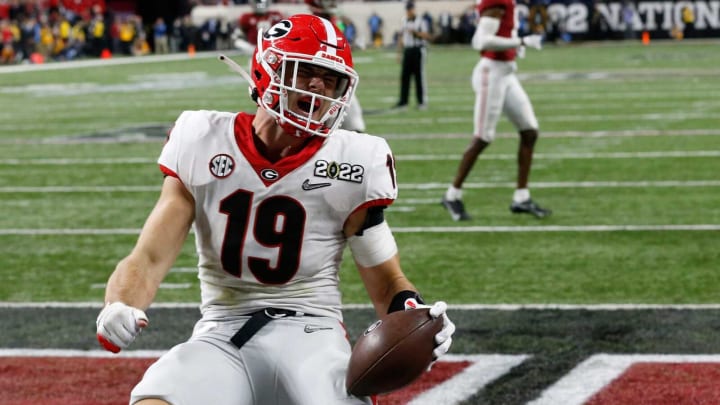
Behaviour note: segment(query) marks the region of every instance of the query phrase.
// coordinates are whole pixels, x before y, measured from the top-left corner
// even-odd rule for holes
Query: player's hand
[[[526,54],[526,48],[525,46],[521,46],[517,48],[516,53],[516,57],[519,59],[521,59],[525,58]]]
[[[405,301],[405,310],[420,308],[429,308],[429,314],[434,318],[443,317],[443,327],[435,336],[436,347],[433,351],[434,362],[442,356],[447,353],[452,343],[452,336],[454,333],[456,328],[453,322],[449,318],[446,313],[447,305],[445,301],[439,301],[430,306],[428,305],[419,304],[415,299],[409,299]]]
[[[539,50],[543,49],[542,48],[542,35],[533,34],[531,35],[525,36],[521,38],[521,45]]]
[[[148,318],[144,311],[127,305],[121,302],[115,302],[104,307],[100,313],[96,321],[97,329],[97,338],[99,342],[105,349],[114,353],[118,353],[122,349],[127,348],[135,339],[142,329],[148,325]]]

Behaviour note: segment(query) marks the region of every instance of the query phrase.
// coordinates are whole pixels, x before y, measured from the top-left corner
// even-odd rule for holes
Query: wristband
[[[405,303],[408,299],[412,299],[416,300],[420,304],[425,304],[418,292],[408,290],[404,290],[397,293],[393,298],[388,308],[387,314],[397,311],[405,310]]]

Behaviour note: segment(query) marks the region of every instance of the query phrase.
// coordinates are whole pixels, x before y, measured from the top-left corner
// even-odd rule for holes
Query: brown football
[[[443,321],[442,317],[432,319],[427,308],[409,310],[392,312],[369,326],[357,340],[353,348],[349,363],[346,379],[346,387],[349,393],[359,396],[366,396],[387,393],[401,388],[411,383],[425,371],[432,361],[432,353],[435,346],[434,336],[442,329]]]

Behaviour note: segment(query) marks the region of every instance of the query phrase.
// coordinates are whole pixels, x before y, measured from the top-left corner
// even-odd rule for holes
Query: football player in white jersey
[[[250,77],[251,93],[258,106],[255,114],[208,111],[185,111],[180,115],[158,160],[165,177],[160,197],[130,254],[120,261],[108,280],[104,306],[97,319],[97,338],[104,348],[117,353],[128,346],[150,322],[145,312],[193,227],[198,257],[202,315],[189,340],[174,347],[149,368],[131,394],[131,404],[370,404],[373,398],[352,396],[345,391],[345,378],[351,347],[343,323],[338,271],[347,244],[378,316],[422,304],[421,296],[400,268],[396,243],[382,212],[398,196],[393,154],[383,138],[337,129],[358,81],[348,44],[340,32],[329,21],[310,15],[295,15],[274,25],[264,34],[254,55]],[[435,358],[447,353],[455,327],[445,313],[447,305],[439,301],[430,307],[431,316],[443,318],[444,329],[436,335]],[[247,75],[238,65],[228,62],[238,72]]]

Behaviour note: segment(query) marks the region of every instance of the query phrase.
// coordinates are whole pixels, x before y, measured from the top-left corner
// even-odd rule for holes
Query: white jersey
[[[393,158],[386,141],[378,137],[341,130],[336,131],[326,138],[313,137],[302,151],[271,164],[256,149],[252,131],[253,115],[208,111],[185,111],[178,118],[158,161],[164,173],[178,177],[195,199],[195,233],[203,314],[209,318],[247,314],[269,306],[342,319],[338,272],[346,242],[342,229],[349,216],[360,208],[391,205],[397,195]]]

